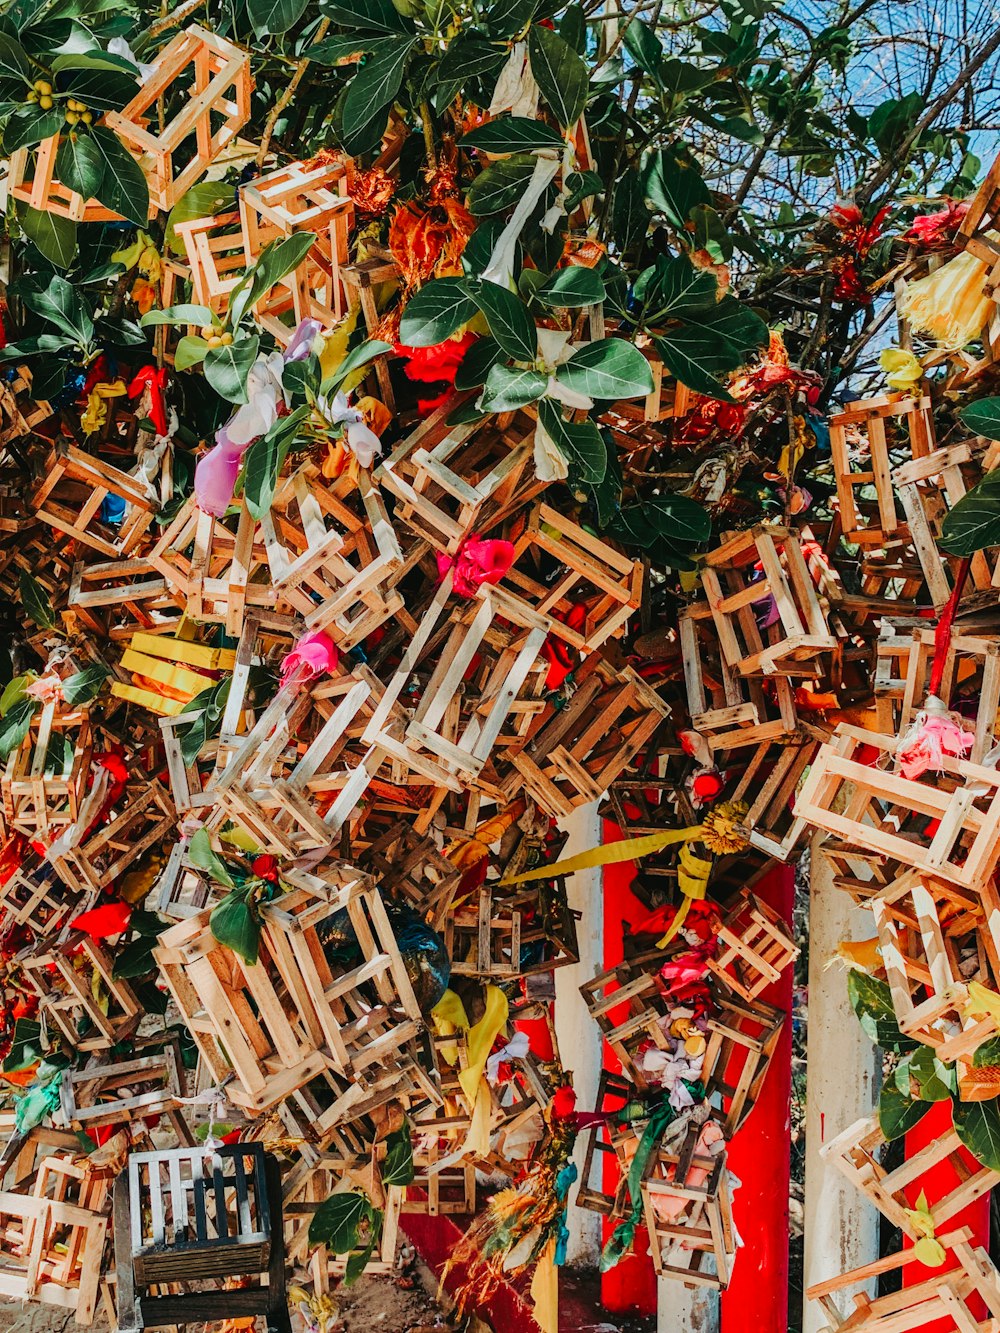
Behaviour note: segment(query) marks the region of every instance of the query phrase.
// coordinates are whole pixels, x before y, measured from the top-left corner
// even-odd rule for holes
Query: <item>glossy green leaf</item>
[[[251,965],[258,961],[261,924],[254,911],[248,889],[240,888],[232,891],[224,897],[212,911],[209,918],[209,927],[218,943],[229,948]]]
[[[244,497],[251,515],[258,520],[265,518],[272,504],[282,463],[301,423],[310,411],[309,406],[301,406],[287,416],[278,419],[266,433],[251,444],[244,457],[243,478]]]
[[[92,111],[120,111],[134,98],[139,89],[138,71],[127,72],[117,68],[85,68],[61,75],[58,80],[60,90],[84,102]]]
[[[186,335],[179,340],[175,350],[175,370],[180,371],[199,365],[204,361],[209,349],[207,341],[197,335]]]
[[[180,304],[160,309],[152,309],[140,318],[141,327],[149,327],[163,325],[196,325],[200,326],[211,325],[215,322],[215,316],[210,308],[199,304]]]
[[[994,1171],[1000,1171],[1000,1107],[994,1099],[988,1101],[966,1103],[953,1100],[952,1111],[954,1129],[959,1139],[978,1162]]]
[[[478,405],[482,411],[497,413],[512,411],[536,401],[546,392],[548,376],[531,369],[512,368],[498,362],[489,370]]]
[[[61,183],[80,195],[85,201],[96,197],[103,181],[104,169],[104,159],[91,136],[86,134],[65,135],[59,147],[56,162],[56,174]]]
[[[542,121],[520,116],[503,116],[481,125],[462,136],[458,146],[494,154],[516,153],[545,148],[554,148],[562,152],[564,144],[563,137],[554,129]]]
[[[3,132],[3,147],[5,154],[10,154],[21,148],[31,147],[59,133],[64,123],[64,112],[57,106],[47,111],[41,111],[36,104],[27,104],[19,108],[7,118]]]
[[[235,405],[247,402],[246,384],[248,375],[260,351],[260,339],[255,335],[224,346],[209,347],[202,364],[205,379],[222,398]]]
[[[18,217],[25,235],[48,261],[59,268],[68,269],[74,261],[77,250],[78,224],[71,220],[52,213],[24,205],[18,208]]]
[[[849,1000],[864,1030],[870,1039],[884,1049],[901,1053],[915,1050],[918,1043],[900,1032],[897,1022],[890,989],[886,983],[853,969],[848,975],[847,983]]]
[[[259,39],[269,34],[280,34],[286,32],[301,18],[307,7],[309,0],[247,0],[247,12],[255,33]]]
[[[358,1245],[362,1222],[371,1222],[374,1210],[368,1198],[360,1191],[353,1190],[332,1196],[319,1205],[310,1223],[309,1230],[309,1240],[311,1244],[324,1244],[333,1255],[347,1254]]]
[[[487,321],[492,335],[506,355],[523,362],[534,362],[537,355],[537,334],[534,322],[524,303],[509,289],[488,281],[480,281],[467,284],[470,294]]]
[[[67,704],[74,707],[91,701],[97,697],[104,682],[108,678],[109,670],[101,665],[91,665],[65,679],[62,687],[63,697]]]
[[[992,440],[1000,440],[1000,397],[988,397],[969,403],[959,409],[958,415],[963,424],[974,434]]]
[[[567,42],[554,31],[539,25],[533,25],[528,34],[528,48],[531,71],[545,100],[564,129],[572,127],[580,117],[586,104],[589,87],[589,74],[586,64]]]
[[[347,29],[365,32],[399,34],[411,34],[415,31],[412,21],[397,10],[390,0],[320,0],[319,8],[323,14]]]
[[[449,337],[476,315],[478,306],[469,294],[464,280],[457,278],[435,279],[425,284],[408,301],[401,317],[399,339],[401,344],[411,347],[435,346]]]
[[[537,298],[545,304],[553,308],[576,308],[603,302],[605,295],[604,283],[594,270],[576,265],[572,265],[555,271],[536,292]]]
[[[477,340],[468,348],[455,376],[455,388],[460,391],[477,387],[485,383],[491,371],[502,359],[502,352],[496,340],[491,337],[484,337]]]
[[[564,419],[559,405],[548,399],[541,399],[538,408],[539,422],[575,471],[577,479],[582,483],[596,485],[602,481],[607,467],[607,457],[605,445],[594,422],[588,420],[578,423],[569,422]]]
[[[962,557],[970,556],[981,550],[1000,544],[1000,469],[989,473],[960,499],[946,515],[942,524],[939,545],[949,554]]]
[[[885,1081],[880,1094],[877,1114],[879,1127],[888,1142],[903,1136],[920,1121],[930,1108],[930,1102],[910,1098],[900,1091],[892,1081]]]
[[[82,345],[88,344],[93,335],[94,327],[75,286],[58,274],[46,280],[39,278],[36,285],[21,287],[21,298],[26,306],[36,314],[56,325],[64,334]]]
[[[336,393],[350,376],[380,356],[392,350],[392,345],[379,339],[369,339],[351,349],[332,374],[322,381],[320,391],[328,397]]]
[[[5,33],[0,32],[0,78],[14,80],[30,87],[36,75],[29,60],[21,45]]]
[[[412,1183],[415,1176],[411,1135],[408,1123],[404,1123],[401,1128],[388,1136],[386,1140],[386,1153],[381,1172],[382,1182],[385,1187],[396,1186],[406,1186]]]
[[[182,195],[168,215],[164,241],[173,253],[183,257],[186,253],[183,242],[176,230],[177,224],[201,218],[212,217],[232,207],[235,201],[235,189],[233,185],[216,181],[202,181],[195,184]]]
[[[213,849],[208,831],[202,827],[193,834],[188,845],[188,858],[194,866],[204,870],[218,883],[231,889],[236,886],[224,862]]]
[[[149,198],[147,182],[142,169],[113,132],[103,127],[93,127],[92,137],[103,159],[104,168],[100,190],[97,196],[102,204],[139,226],[147,225],[149,210]]]
[[[557,367],[556,379],[567,388],[595,399],[616,400],[644,396],[652,392],[653,382],[649,364],[636,347],[622,339],[607,338],[582,346],[570,360]]]
[[[32,698],[26,698],[12,705],[0,720],[0,760],[6,760],[23,742],[30,730],[32,720],[41,709],[41,702]]]
[[[39,629],[46,630],[53,628],[56,623],[56,616],[49,597],[42,585],[26,570],[22,569],[19,574],[19,591],[21,608],[29,618]]]
[[[467,206],[474,217],[485,217],[512,209],[523,195],[534,172],[535,160],[532,155],[518,154],[491,164],[474,179],[467,192]]]
[[[650,157],[643,179],[643,189],[654,209],[662,213],[674,228],[684,230],[692,209],[697,205],[710,204],[711,198],[696,162],[688,149],[680,144],[673,144]]]
[[[389,110],[401,87],[404,71],[413,46],[413,38],[400,38],[391,45],[380,46],[377,54],[369,57],[359,67],[349,86],[342,108],[344,144],[348,151],[356,151],[358,136],[363,136],[373,122],[379,122],[381,127],[385,125]]]

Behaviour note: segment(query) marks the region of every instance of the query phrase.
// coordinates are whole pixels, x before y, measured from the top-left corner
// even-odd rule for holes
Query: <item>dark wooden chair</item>
[[[131,1154],[114,1187],[114,1229],[119,1333],[155,1327],[265,1314],[269,1333],[291,1333],[285,1286],[281,1186],[278,1162],[258,1144],[238,1143],[213,1150],[199,1147]],[[198,1283],[217,1278],[218,1290],[190,1290],[172,1294],[151,1294],[150,1288],[179,1283]],[[266,1285],[224,1289],[224,1279],[250,1275],[266,1276]]]

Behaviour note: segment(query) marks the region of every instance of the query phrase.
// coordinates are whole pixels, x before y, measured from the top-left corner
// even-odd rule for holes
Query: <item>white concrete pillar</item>
[[[679,1281],[661,1277],[658,1281],[657,1333],[719,1333],[720,1304],[719,1293],[707,1288],[687,1288]]]
[[[602,1036],[579,992],[579,987],[604,969],[602,870],[597,868],[567,877],[568,906],[582,914],[577,924],[580,963],[555,970],[555,1030],[564,1067],[571,1072],[579,1110],[594,1110],[602,1062]],[[593,1211],[577,1208],[573,1203],[578,1185],[570,1191],[568,1263],[591,1266],[599,1262],[601,1246],[601,1216]],[[601,825],[597,802],[576,808],[561,824],[570,833],[562,857],[577,855],[601,844]],[[579,1172],[583,1170],[584,1135],[580,1135],[575,1158]]]
[[[877,1049],[864,1033],[848,1001],[846,978],[843,965],[826,966],[841,940],[870,938],[874,933],[871,913],[855,904],[848,893],[834,886],[832,868],[818,848],[823,835],[815,834],[811,846],[807,1068],[804,1287],[878,1259],[878,1213],[842,1175],[820,1157],[820,1147],[855,1121],[870,1114],[879,1097],[880,1071]],[[820,1306],[805,1300],[803,1333],[819,1333],[829,1324]]]

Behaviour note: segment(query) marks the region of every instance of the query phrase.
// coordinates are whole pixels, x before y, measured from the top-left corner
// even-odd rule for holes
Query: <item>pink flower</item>
[[[917,724],[897,747],[896,758],[898,769],[904,778],[917,779],[929,770],[939,772],[943,770],[945,757],[962,758],[972,749],[975,740],[974,733],[965,731],[954,717],[940,711],[928,712],[918,716]]]
[[[953,201],[949,200],[944,208],[934,213],[922,215],[915,218],[909,229],[903,236],[903,240],[914,242],[923,249],[928,250],[951,248],[955,240],[955,234],[970,206],[968,201]]]
[[[53,673],[41,676],[26,687],[25,692],[28,697],[38,700],[44,704],[61,701],[63,697],[61,679]]]
[[[442,581],[450,569],[454,569],[453,588],[457,595],[470,599],[474,597],[479,586],[485,583],[498,584],[509,570],[513,562],[515,549],[511,542],[501,539],[482,539],[476,534],[472,534],[462,545],[455,558],[437,552],[438,573]]]
[[[332,639],[323,630],[316,630],[303,636],[294,648],[285,657],[282,663],[280,674],[281,684],[285,685],[299,668],[305,668],[303,684],[320,675],[329,673],[335,668],[338,660],[338,651]]]

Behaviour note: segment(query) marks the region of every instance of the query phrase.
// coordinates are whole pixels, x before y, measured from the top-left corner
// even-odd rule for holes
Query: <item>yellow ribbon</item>
[[[496,1038],[507,1022],[509,1007],[506,995],[496,986],[488,984],[486,988],[486,1006],[484,1016],[468,1031],[467,1042],[468,1067],[459,1073],[459,1081],[471,1105],[475,1107],[488,1057]]]
[[[81,416],[81,427],[87,435],[95,433],[105,424],[108,412],[107,400],[126,395],[126,385],[121,379],[113,382],[101,382],[94,385],[89,394],[87,405]]]
[[[446,989],[441,998],[431,1011],[432,1022],[436,1033],[443,1038],[451,1036],[457,1031],[468,1031],[469,1021],[461,999],[452,989]],[[441,1045],[440,1052],[446,1063],[453,1066],[458,1062],[458,1044],[452,1042]]]
[[[548,1243],[539,1258],[531,1283],[530,1292],[533,1302],[533,1314],[536,1322],[544,1333],[558,1333],[558,1271],[555,1261],[556,1240],[554,1236]]]
[[[966,1016],[975,1018],[990,1017],[1000,1026],[1000,995],[984,986],[980,982],[973,980],[968,984],[968,998],[963,1007],[963,1012]]]

